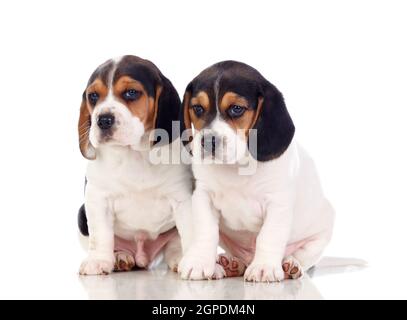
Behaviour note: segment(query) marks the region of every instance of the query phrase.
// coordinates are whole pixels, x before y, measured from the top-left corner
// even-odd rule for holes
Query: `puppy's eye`
[[[88,94],[88,99],[91,105],[95,106],[99,98],[99,94],[95,92],[93,92]]]
[[[205,111],[205,109],[200,105],[193,105],[192,107],[197,117],[198,117],[202,116]]]
[[[228,115],[232,118],[237,118],[242,116],[246,110],[246,108],[238,105],[231,105],[227,110]]]
[[[134,89],[128,89],[130,90],[126,90],[122,95],[124,100],[129,101],[134,101],[138,99],[140,97],[141,93],[141,92]]]

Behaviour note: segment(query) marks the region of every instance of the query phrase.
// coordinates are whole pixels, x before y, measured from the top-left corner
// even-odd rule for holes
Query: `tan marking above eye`
[[[220,111],[222,112],[226,112],[226,111],[230,106],[234,105],[238,105],[242,107],[248,108],[250,106],[249,105],[248,101],[244,98],[233,92],[226,92],[223,96],[221,101],[220,104]]]
[[[244,130],[246,135],[248,134],[248,130],[252,128],[255,122],[256,118],[256,110],[249,108],[248,100],[234,92],[226,92],[223,96],[220,103],[219,108],[221,113],[225,115],[225,120],[232,128],[236,130]],[[227,111],[232,105],[237,105],[247,109],[242,116],[235,118],[230,118],[227,113]]]
[[[129,109],[133,116],[137,116],[144,125],[146,131],[154,128],[155,108],[155,102],[153,97],[149,97],[143,85],[140,81],[135,80],[128,76],[123,76],[118,79],[114,85],[113,89],[113,93],[115,97],[123,103]],[[134,101],[125,101],[122,96],[125,91],[131,89],[135,90],[141,93],[138,99]]]
[[[202,106],[205,110],[204,114],[209,112],[211,107],[209,98],[208,94],[204,91],[199,91],[197,95],[196,95],[192,98],[190,100],[189,106],[187,106],[189,110],[188,109],[190,119],[193,124],[195,129],[200,130],[204,127],[205,123],[204,117],[202,117],[202,116],[198,118],[193,108],[191,108],[195,105],[199,105]]]
[[[143,95],[147,96],[145,89],[142,83],[136,80],[135,80],[128,76],[122,76],[122,77],[118,79],[114,85],[113,90],[114,95],[120,100],[123,100],[122,94],[127,90],[133,89],[139,92]]]
[[[207,93],[203,91],[199,91],[197,95],[192,98],[191,99],[190,106],[196,105],[200,105],[207,111],[209,111],[210,105],[209,97]]]
[[[94,92],[98,94],[99,96],[98,103],[106,98],[106,97],[108,93],[108,89],[101,79],[97,78],[92,84],[90,84],[86,90],[86,101],[88,102],[87,105],[91,113],[93,106],[91,106],[88,100],[88,96],[89,94]]]

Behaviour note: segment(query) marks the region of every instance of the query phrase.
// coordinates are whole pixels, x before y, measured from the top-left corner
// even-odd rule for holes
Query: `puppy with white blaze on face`
[[[165,157],[175,159],[181,150],[181,143],[176,130],[172,130],[172,121],[178,121],[181,104],[178,94],[171,83],[151,61],[132,56],[124,56],[118,59],[110,60],[99,66],[91,76],[83,96],[78,127],[80,149],[83,156],[89,160],[86,174],[85,201],[79,212],[78,221],[82,239],[88,248],[88,257],[80,266],[80,274],[87,275],[107,274],[113,271],[125,271],[137,268],[148,268],[163,252],[165,261],[175,271],[187,242],[192,189],[192,173],[188,165],[167,161]],[[159,164],[151,161],[151,152],[158,150],[164,159]]]
[[[178,266],[178,271],[183,279],[217,279],[227,276],[243,276],[246,281],[272,282],[299,278],[317,262],[331,237],[334,220],[334,210],[324,196],[313,161],[304,150],[294,139],[295,128],[286,107],[282,94],[255,69],[245,64],[233,61],[224,61],[216,64],[203,71],[187,86],[183,103],[182,131],[191,133],[187,140],[182,137],[193,156],[192,168],[197,183],[192,198],[192,210],[193,236],[191,244]],[[244,163],[255,164],[252,169],[245,172],[241,170]],[[225,254],[217,255],[218,243],[225,250]]]

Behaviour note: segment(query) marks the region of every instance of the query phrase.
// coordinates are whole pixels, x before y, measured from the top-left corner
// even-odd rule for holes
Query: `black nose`
[[[100,129],[105,130],[109,129],[113,126],[115,118],[114,117],[112,114],[102,114],[104,115],[100,115],[98,119],[97,124],[98,125]]]
[[[202,137],[201,141],[201,145],[206,151],[211,152],[213,153],[219,145],[220,140],[218,136],[214,135],[206,135]]]

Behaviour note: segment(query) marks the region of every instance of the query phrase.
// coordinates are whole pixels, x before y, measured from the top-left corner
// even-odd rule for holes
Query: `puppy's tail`
[[[84,236],[89,236],[88,226],[87,221],[86,213],[84,203],[80,208],[78,212],[78,225],[80,233]]]

